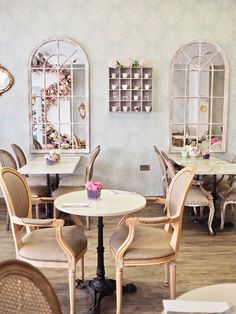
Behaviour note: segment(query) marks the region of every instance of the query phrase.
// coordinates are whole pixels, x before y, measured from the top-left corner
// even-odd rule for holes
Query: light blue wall
[[[0,98],[0,147],[10,150],[10,143],[14,142],[20,144],[25,151],[29,152],[28,95],[28,84],[27,71],[29,55],[37,44],[50,37],[65,36],[77,41],[84,49],[89,59],[90,67],[91,144],[91,149],[100,143],[102,152],[98,160],[95,172],[100,180],[108,187],[130,189],[146,195],[156,195],[162,192],[160,172],[152,147],[153,143],[164,150],[168,150],[169,124],[168,96],[169,88],[169,66],[172,58],[179,46],[196,39],[205,39],[217,43],[225,52],[230,64],[228,143],[227,153],[222,155],[229,160],[236,152],[234,141],[236,134],[235,124],[236,116],[236,23],[236,1],[232,0],[88,0],[32,0],[0,0],[0,63],[11,71],[16,81],[12,89]],[[154,67],[154,112],[150,113],[111,114],[108,110],[108,68],[111,60],[115,58],[122,60],[128,57],[145,60],[148,66]],[[139,164],[151,164],[151,172],[139,172]]]

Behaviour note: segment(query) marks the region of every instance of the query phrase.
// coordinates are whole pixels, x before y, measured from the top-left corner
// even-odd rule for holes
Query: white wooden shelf
[[[151,67],[121,67],[119,68],[109,68],[109,111],[114,112],[151,112],[153,100],[152,85],[153,71]]]

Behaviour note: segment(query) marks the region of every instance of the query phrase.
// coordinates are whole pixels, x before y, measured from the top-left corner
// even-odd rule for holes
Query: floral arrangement
[[[182,157],[186,157],[188,156],[192,157],[196,157],[200,154],[200,150],[198,146],[189,145],[185,145],[183,148],[183,150],[181,152]]]
[[[210,152],[208,151],[203,151],[202,154],[203,159],[209,159],[210,157]]]
[[[213,137],[211,140],[211,145],[215,143],[220,141],[221,140],[217,137]]]
[[[48,155],[45,156],[45,161],[46,159],[47,164],[51,165],[55,163],[58,163],[59,162],[61,157],[60,152],[59,150],[51,150]]]
[[[95,191],[101,190],[102,188],[103,187],[101,182],[88,181],[85,186],[86,190]]]
[[[144,65],[144,61],[142,60],[132,60],[129,58],[125,60],[123,60],[125,61],[121,63],[121,62],[115,59],[114,58],[111,62],[111,65],[109,65],[113,68],[124,67],[143,67]]]
[[[101,182],[88,181],[85,186],[85,187],[87,191],[88,198],[93,199],[98,199],[101,195],[101,191],[102,187],[103,187]]]

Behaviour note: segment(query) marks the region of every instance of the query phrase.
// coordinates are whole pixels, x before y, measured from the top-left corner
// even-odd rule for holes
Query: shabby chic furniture
[[[150,112],[153,110],[152,105],[153,91],[152,93],[153,83],[152,81],[153,77],[153,69],[150,67],[138,67],[119,67],[115,68],[111,67],[109,69],[109,111],[114,112]]]
[[[66,152],[89,152],[89,68],[88,58],[80,45],[74,41],[66,38],[52,38],[41,43],[34,49],[30,57],[29,64],[29,87],[31,151],[37,153],[55,148],[63,149]],[[43,150],[35,149],[34,140],[40,143]],[[76,144],[74,140],[74,135],[79,140]]]
[[[187,292],[183,294],[176,299],[180,300],[201,301],[218,301],[227,302],[230,307],[236,306],[236,297],[235,299],[236,291],[236,283],[221,283],[223,284],[218,284],[201,287]]]
[[[47,191],[46,186],[40,185],[32,185],[32,187],[29,181],[28,185],[29,183],[31,194],[32,200],[32,204],[35,205],[36,217],[38,217],[39,211],[39,204],[46,202],[41,199],[46,196],[47,196]],[[0,150],[0,165],[3,167],[10,167],[16,170],[17,169],[17,165],[15,160],[14,158],[8,151],[4,150]],[[10,221],[9,214],[7,211],[7,218],[6,229],[9,230]],[[28,179],[27,177],[26,181]]]
[[[75,314],[75,275],[77,262],[81,261],[81,276],[83,281],[84,273],[84,255],[87,249],[87,239],[83,230],[83,226],[78,217],[73,218],[76,225],[64,227],[64,220],[60,219],[33,219],[31,210],[32,206],[31,199],[31,194],[26,179],[14,169],[6,167],[0,168],[0,183],[7,206],[8,212],[10,216],[11,224],[15,247],[16,254],[16,258],[28,262],[37,267],[67,268],[69,272],[69,287],[70,309],[71,314]]]
[[[116,284],[114,280],[105,277],[104,257],[103,234],[103,217],[124,215],[141,210],[146,204],[145,198],[133,192],[106,190],[102,190],[100,199],[88,200],[87,193],[86,191],[80,191],[64,194],[55,199],[54,206],[61,211],[69,214],[96,217],[98,217],[98,235],[97,258],[97,269],[96,278],[89,280],[86,284],[88,292],[92,295],[92,304],[88,314],[99,314],[101,301],[105,296],[109,296],[114,293]]]
[[[0,263],[0,289],[1,293],[0,302],[0,313],[16,314],[21,313],[30,314],[34,313],[41,314],[62,314],[59,301],[50,283],[41,271],[32,265],[28,263],[18,260],[7,260]]]
[[[201,144],[204,150],[217,151],[226,151],[227,121],[228,92],[229,66],[224,51],[217,45],[208,41],[198,40],[186,44],[180,47],[172,59],[170,71],[170,152],[181,151],[185,145],[194,144],[194,145]]]
[[[166,216],[160,217],[126,217],[122,219],[113,235],[110,237],[110,249],[115,259],[116,271],[116,285],[117,307],[116,314],[122,314],[122,293],[123,271],[123,267],[140,266],[155,265],[166,264],[166,280],[170,286],[170,297],[175,299],[176,291],[176,270],[175,259],[177,258],[179,247],[179,242],[182,224],[183,210],[186,196],[191,185],[194,175],[194,169],[189,167],[183,169],[173,178],[169,188],[166,200],[166,205],[167,211]],[[164,225],[163,229],[155,227],[160,225]]]
[[[197,207],[201,208],[200,209],[200,213],[201,219],[203,215],[203,211],[205,206],[209,208],[208,223],[208,227],[209,233],[211,236],[215,234],[212,228],[212,223],[214,216],[215,210],[212,193],[206,190],[205,190],[203,186],[203,182],[199,181],[194,181],[191,187],[188,192],[185,202],[185,206],[192,207],[194,210],[195,216],[197,212]],[[162,151],[161,154],[168,170],[169,176],[171,180],[173,179],[176,173],[176,171],[173,163],[171,159]]]

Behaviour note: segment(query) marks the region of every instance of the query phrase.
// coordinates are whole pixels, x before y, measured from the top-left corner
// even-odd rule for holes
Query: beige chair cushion
[[[54,261],[67,262],[68,259],[57,242],[56,237],[55,228],[43,228],[41,229],[35,230],[25,235],[22,239],[24,245],[19,251],[19,256],[28,259],[40,261]],[[75,225],[73,226],[62,227],[62,233],[63,237],[67,243],[72,249],[76,256],[86,247],[87,243],[87,239],[82,229]]]
[[[31,192],[32,198],[36,198],[44,196],[46,196],[48,192],[47,189],[47,187],[45,186],[30,186],[30,190]]]
[[[196,205],[197,206],[207,206],[209,205],[209,201],[206,195],[201,191],[199,187],[192,186],[189,191],[186,198],[185,205],[186,206]]]
[[[61,178],[59,183],[59,187],[68,186],[83,186],[84,188],[85,184],[85,177],[83,176],[75,175],[71,175],[69,176],[65,176]]]
[[[140,260],[153,259],[168,256],[175,254],[174,249],[170,246],[170,242],[172,234],[167,232],[162,229],[152,227],[140,226],[135,226],[135,233],[133,241],[131,245],[126,252],[124,256],[124,260],[134,260],[138,259]],[[120,225],[110,239],[110,246],[115,253],[121,245],[125,240],[128,234],[128,225]]]
[[[83,187],[71,186],[63,186],[65,187],[60,187],[55,190],[52,192],[52,196],[55,198],[64,194],[77,191],[85,189]]]

